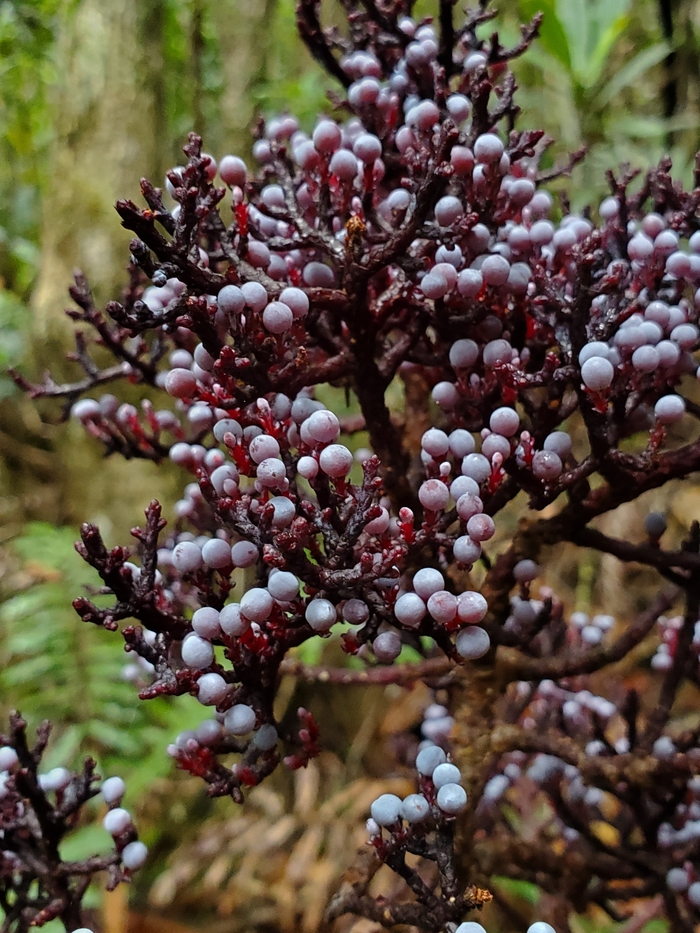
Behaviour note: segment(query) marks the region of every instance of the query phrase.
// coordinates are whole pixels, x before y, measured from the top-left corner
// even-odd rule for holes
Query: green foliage
[[[661,65],[671,50],[661,36],[656,8],[644,2],[634,4],[629,0],[519,0],[520,18],[529,18],[541,11],[544,15],[540,37],[529,54],[517,67],[527,121],[544,127],[556,142],[553,151],[557,159],[583,144],[588,148],[587,159],[575,173],[574,207],[580,207],[605,195],[605,170],[625,162],[644,169],[656,163],[668,148],[669,134],[690,125],[697,117],[689,114],[665,119],[660,108]],[[692,162],[692,152],[672,151],[677,174],[688,175]]]
[[[7,599],[0,607],[0,705],[4,719],[10,703],[21,711],[33,727],[47,717],[57,725],[46,759],[47,766],[78,763],[81,755],[93,754],[105,774],[120,773],[127,782],[130,795],[135,796],[171,768],[163,749],[180,729],[193,727],[205,717],[206,711],[190,699],[174,702],[163,699],[140,702],[136,687],[123,679],[122,672],[129,659],[124,652],[121,638],[80,622],[72,609],[71,600],[81,593],[87,580],[95,587],[100,581],[73,550],[74,531],[35,522],[13,545],[27,572],[41,581]]]

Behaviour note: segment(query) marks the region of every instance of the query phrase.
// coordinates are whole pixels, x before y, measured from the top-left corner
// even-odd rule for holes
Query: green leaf
[[[644,49],[636,55],[619,70],[598,94],[597,101],[599,107],[605,107],[623,90],[637,82],[647,71],[666,58],[670,50],[669,45],[665,42],[661,42]]]
[[[571,71],[571,59],[567,35],[556,12],[556,0],[521,0],[520,7],[521,14],[524,20],[531,20],[535,14],[542,12],[543,18],[538,37],[539,44],[569,72]]]
[[[598,82],[604,69],[607,57],[615,42],[627,26],[631,0],[556,0],[556,9],[558,17],[567,36],[571,59],[572,72],[578,84],[584,88],[590,88]]]

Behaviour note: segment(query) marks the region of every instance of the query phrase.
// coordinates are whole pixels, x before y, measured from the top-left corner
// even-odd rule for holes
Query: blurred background
[[[328,686],[312,688],[322,723],[332,721],[330,749],[303,773],[281,774],[253,793],[242,812],[229,801],[208,801],[199,782],[173,772],[163,749],[177,733],[203,718],[193,701],[139,703],[126,675],[121,640],[80,625],[70,603],[94,578],[72,549],[80,521],[98,521],[109,544],[124,543],[154,494],[167,504],[178,498],[178,475],[168,466],[105,460],[76,425],[62,423],[60,406],[34,405],[17,392],[5,369],[14,365],[33,378],[49,367],[55,376],[68,376],[71,327],[63,313],[74,268],[86,272],[99,304],[118,295],[125,282],[129,238],[112,208],[117,197],[137,198],[142,175],[162,186],[165,172],[181,160],[181,148],[192,128],[203,135],[205,148],[217,158],[231,152],[249,158],[254,118],[290,110],[309,131],[332,86],[296,38],[294,0],[0,0],[0,722],[15,705],[35,724],[49,714],[56,723],[50,763],[76,763],[81,753],[95,754],[105,775],[121,774],[153,858],[129,894],[89,895],[106,933],[187,929],[315,932],[330,892],[363,839],[368,804],[381,789],[409,789],[392,749],[402,734],[416,728],[430,696],[427,689],[357,689],[352,703]],[[519,24],[541,10],[545,16],[539,41],[516,67],[523,126],[542,127],[554,138],[553,161],[586,144],[589,156],[566,185],[574,209],[595,208],[607,192],[605,171],[626,162],[645,170],[667,152],[674,160],[674,175],[689,185],[700,140],[700,5],[693,0],[502,0],[496,25],[505,41],[517,41]],[[625,618],[643,597],[643,585],[633,598],[612,558],[577,564],[566,554],[547,573],[576,608],[598,608]],[[99,822],[76,833],[70,857],[92,852],[109,842]],[[693,503],[666,495],[680,533],[699,494],[689,488]],[[279,704],[307,702],[311,687],[284,683]],[[537,893],[526,886],[508,893],[527,906],[536,903]],[[327,23],[343,21],[333,1],[325,2]],[[435,4],[420,0],[415,15],[430,16]],[[348,921],[356,933],[369,933],[375,925]],[[611,929],[594,918],[579,931]],[[324,660],[338,649],[324,642]]]

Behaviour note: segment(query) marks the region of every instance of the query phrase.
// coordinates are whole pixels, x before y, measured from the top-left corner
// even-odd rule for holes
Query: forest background
[[[419,691],[363,690],[351,704],[327,686],[320,700],[338,722],[328,751],[306,771],[281,775],[252,794],[242,812],[229,802],[204,799],[198,780],[174,774],[164,749],[178,731],[196,724],[195,703],[137,702],[121,643],[78,623],[70,602],[90,580],[88,570],[72,549],[80,521],[96,521],[114,544],[138,521],[155,487],[166,504],[178,498],[176,471],[140,464],[104,460],[77,425],[62,423],[60,407],[37,407],[19,393],[5,372],[9,365],[35,376],[49,366],[56,377],[68,374],[72,327],[63,313],[74,268],[86,273],[99,303],[118,295],[125,282],[129,239],[112,208],[117,197],[136,197],[142,175],[161,185],[167,170],[179,162],[187,132],[196,129],[215,158],[231,152],[249,159],[255,118],[290,110],[309,131],[318,113],[332,109],[326,95],[331,86],[297,39],[292,0],[0,0],[0,720],[18,706],[33,725],[49,715],[57,725],[50,756],[63,764],[85,752],[97,756],[104,775],[119,773],[128,781],[128,803],[154,856],[130,893],[130,911],[122,887],[105,900],[97,889],[90,896],[105,933],[160,933],[160,915],[186,916],[188,929],[315,931],[324,905],[352,853],[362,842],[364,817],[379,789],[394,789],[380,750],[392,737],[418,721],[424,700]],[[588,156],[565,184],[575,210],[598,204],[607,192],[605,170],[626,162],[644,170],[669,152],[676,176],[689,186],[700,141],[700,3],[685,0],[502,0],[497,25],[506,40],[515,39],[519,23],[541,10],[545,15],[539,41],[514,67],[521,89],[522,125],[544,128],[553,138],[552,159],[586,145]],[[586,608],[606,596],[605,612],[625,611],[606,561],[561,568],[562,582]],[[89,826],[75,837],[73,858],[95,849],[101,829]],[[671,505],[680,524],[690,512],[688,498]],[[326,21],[342,21],[332,1],[327,3]],[[536,894],[523,884],[511,895],[526,900]],[[431,2],[420,0],[414,15],[431,15]],[[284,693],[288,703],[302,688],[291,682]]]

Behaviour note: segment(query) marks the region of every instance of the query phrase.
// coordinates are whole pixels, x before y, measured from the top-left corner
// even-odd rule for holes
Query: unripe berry
[[[450,498],[449,488],[442,481],[435,479],[430,479],[425,482],[419,487],[418,496],[420,502],[423,507],[431,511],[439,511],[445,508]]]
[[[216,705],[223,701],[229,691],[229,687],[227,683],[221,675],[215,672],[212,672],[201,675],[197,682],[198,689],[197,696],[198,701],[203,705],[210,706]]]
[[[426,612],[426,606],[424,601],[415,593],[404,593],[396,602],[394,608],[394,615],[399,622],[408,627],[418,627]]]
[[[137,870],[142,867],[147,858],[148,850],[143,842],[136,840],[127,844],[122,851],[121,857],[124,868],[133,871]]]
[[[376,637],[372,643],[372,649],[378,661],[385,663],[392,663],[400,654],[402,649],[401,638],[394,632],[382,632]]]
[[[212,644],[207,640],[196,634],[192,634],[187,636],[182,643],[181,654],[183,662],[188,667],[199,670],[204,669],[210,666],[214,659],[214,650]]]
[[[254,729],[256,721],[256,716],[255,712],[251,707],[244,704],[237,704],[230,708],[227,712],[224,718],[224,727],[230,734],[239,736],[244,735],[250,732]]]
[[[131,817],[128,811],[122,808],[116,808],[109,811],[103,819],[103,827],[113,836],[119,836],[132,826],[132,822]]]
[[[504,147],[502,142],[499,137],[494,134],[489,133],[480,135],[476,140],[474,144],[474,154],[477,160],[482,163],[491,163],[498,162],[501,158],[504,152]]]
[[[353,458],[351,451],[343,445],[336,444],[332,444],[322,450],[319,459],[319,464],[324,473],[332,477],[339,477],[346,476],[352,466]]]
[[[370,810],[372,817],[379,826],[389,827],[396,823],[402,812],[403,801],[397,796],[392,794],[383,794],[372,803]]]
[[[466,807],[467,801],[467,793],[461,785],[451,783],[447,783],[440,787],[437,794],[437,803],[441,810],[449,815],[455,815],[460,812]]]
[[[316,597],[310,601],[306,609],[305,616],[306,620],[313,630],[322,634],[328,632],[337,619],[337,612],[334,605],[328,599]]]
[[[427,600],[435,593],[444,589],[445,580],[443,576],[439,571],[432,568],[422,568],[414,575],[412,583],[415,592],[422,600]]]
[[[430,807],[428,802],[422,794],[411,794],[405,798],[402,804],[401,813],[402,818],[409,823],[418,823],[425,819],[430,813]]]
[[[474,660],[482,657],[489,651],[490,645],[490,639],[487,633],[484,629],[477,626],[471,626],[461,631],[458,635],[455,644],[456,649],[459,655],[464,658],[470,660]]]
[[[420,751],[416,758],[416,768],[419,773],[426,777],[430,777],[437,767],[446,762],[446,755],[442,748],[436,745],[430,745]]]
[[[272,610],[274,603],[273,599],[268,590],[258,587],[250,588],[241,598],[240,603],[241,614],[251,621],[259,623],[265,621],[269,616]]]
[[[172,551],[172,562],[175,569],[182,573],[193,572],[201,566],[202,562],[202,552],[198,545],[193,542],[179,542]]]

